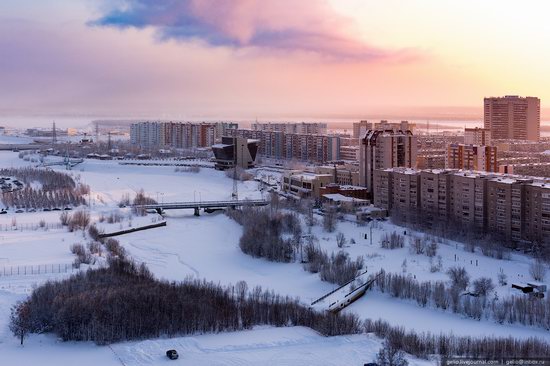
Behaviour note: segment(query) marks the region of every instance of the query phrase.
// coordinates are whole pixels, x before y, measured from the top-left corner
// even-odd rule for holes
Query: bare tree
[[[530,273],[534,280],[539,281],[543,281],[546,275],[547,270],[546,266],[547,266],[545,262],[542,259],[538,258],[531,263],[530,268]]]
[[[473,282],[473,286],[474,290],[475,293],[481,296],[485,296],[491,291],[494,289],[494,286],[491,278],[485,277],[481,277]]]
[[[20,344],[23,345],[24,339],[26,335],[30,333],[31,329],[30,310],[28,302],[19,302],[13,306],[11,310],[9,327],[11,332],[20,339]]]
[[[377,355],[378,366],[408,366],[408,361],[406,360],[404,352],[395,344],[390,339],[386,339],[383,344]]]
[[[456,288],[460,290],[465,290],[469,284],[470,278],[465,268],[456,266],[455,267],[449,268],[447,272],[452,284],[452,287]]]
[[[328,203],[324,205],[323,220],[323,227],[325,231],[330,232],[334,232],[336,228],[337,215],[337,211],[335,206],[331,204]]]
[[[347,241],[344,234],[342,232],[338,232],[336,236],[336,240],[338,248],[343,248]]]

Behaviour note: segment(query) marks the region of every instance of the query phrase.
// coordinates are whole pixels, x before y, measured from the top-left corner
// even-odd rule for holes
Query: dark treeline
[[[223,287],[214,283],[188,279],[180,283],[155,280],[144,265],[139,266],[127,260],[111,259],[109,267],[80,273],[64,281],[47,283],[34,290],[27,301],[18,305],[12,312],[12,330],[18,336],[26,332],[54,332],[64,340],[93,341],[101,345],[118,341],[156,337],[249,329],[255,325],[290,326],[296,325],[309,327],[327,336],[356,333],[362,332],[361,324],[355,315],[339,315],[317,312],[300,304],[297,299],[281,296],[257,287],[249,291],[243,281],[234,286]]]
[[[83,196],[89,192],[89,187],[82,184],[76,184],[72,177],[66,174],[50,170],[30,168],[6,168],[0,170],[0,176],[11,176],[15,177],[27,185],[24,189],[11,192],[2,193],[2,200],[5,205],[9,207],[24,208],[50,208],[66,206],[77,206],[85,203]],[[29,186],[33,182],[39,182],[42,188],[36,189]]]
[[[366,332],[373,333],[377,336],[385,339],[386,346],[404,351],[415,356],[426,359],[433,355],[438,355],[442,359],[449,357],[467,357],[489,359],[540,357],[545,357],[550,354],[550,344],[536,338],[530,338],[522,340],[510,337],[506,338],[500,338],[488,337],[478,338],[467,336],[455,336],[451,334],[436,335],[431,333],[417,333],[413,331],[406,331],[401,327],[392,327],[386,322],[381,320],[373,321],[367,319],[364,323]]]
[[[321,280],[340,285],[350,282],[364,266],[364,262],[362,256],[352,261],[346,252],[342,251],[330,255],[315,244],[312,235],[307,235],[308,242],[303,244],[301,223],[297,214],[274,209],[273,205],[268,208],[258,208],[246,207],[241,210],[230,210],[226,213],[236,221],[243,226],[243,233],[238,244],[244,253],[256,257],[264,258],[270,261],[283,262],[290,262],[300,259],[304,264],[304,269],[312,273],[319,273]]]
[[[452,285],[448,287],[444,281],[430,282],[432,281],[421,282],[408,275],[387,273],[383,273],[376,281],[377,288],[382,292],[398,298],[413,300],[421,307],[431,307],[454,312],[476,320],[485,319],[493,320],[499,323],[519,324],[538,327],[550,330],[550,298],[542,299],[526,295],[510,296],[502,298],[489,296],[492,286],[485,278],[477,279],[472,285],[475,296],[470,296],[471,292],[465,291],[469,284],[469,277],[461,280],[454,280]],[[449,274],[452,278],[453,271],[449,270]]]
[[[331,254],[330,256],[316,245],[312,243],[307,243],[304,248],[304,256],[305,260],[303,266],[306,271],[313,273],[319,273],[321,280],[335,284],[342,285],[354,279],[359,271],[363,269],[364,263],[363,257],[358,257],[355,261],[351,260],[348,253],[341,251],[336,254]]]

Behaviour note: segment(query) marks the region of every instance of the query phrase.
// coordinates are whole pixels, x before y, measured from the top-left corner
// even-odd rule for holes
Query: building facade
[[[280,131],[267,131],[238,129],[228,130],[228,135],[233,136],[238,136],[246,138],[259,140],[259,155],[267,158],[281,160],[297,160],[318,163],[322,163],[330,161],[340,160],[340,136],[335,136],[287,133]]]
[[[485,145],[490,146],[492,141],[491,138],[491,134],[490,129],[475,127],[477,128],[465,128],[464,137],[464,144],[473,145]]]
[[[235,129],[239,126],[234,123],[216,122],[218,123],[195,123],[173,122],[139,122],[131,124],[130,129],[130,137],[131,143],[145,149],[158,148],[172,148],[185,149],[209,147],[219,141],[224,134],[231,129]]]
[[[479,233],[490,233],[508,243],[522,244],[536,242],[550,246],[550,179],[515,176],[505,174],[452,170],[416,170],[404,168],[394,168],[375,171],[374,182],[374,205],[387,210],[396,218],[414,223],[420,220],[427,226],[439,225],[444,226],[458,226]]]
[[[509,139],[539,141],[540,137],[540,98],[532,97],[506,96],[504,97],[492,97],[484,99],[484,128],[490,130],[492,139]]]
[[[493,146],[468,145],[464,144],[449,144],[447,151],[445,165],[446,169],[458,169],[493,172],[498,172],[497,151],[497,147]]]
[[[417,139],[410,130],[404,130],[388,129],[386,130],[370,130],[360,142],[359,166],[360,168],[360,184],[367,187],[368,192],[373,192],[373,181],[374,171],[378,169],[385,169],[395,167],[403,167],[412,168],[416,167],[417,159]]]
[[[264,123],[260,123],[256,122],[251,125],[251,129],[255,131],[276,132],[282,132],[286,134],[303,134],[322,135],[326,135],[328,130],[327,123],[308,123],[304,122],[298,123],[270,123],[272,122]]]
[[[215,169],[220,170],[224,170],[233,168],[237,166],[244,169],[254,168],[258,149],[258,140],[251,140],[240,137],[222,137],[221,143],[212,145],[212,149],[215,157]]]

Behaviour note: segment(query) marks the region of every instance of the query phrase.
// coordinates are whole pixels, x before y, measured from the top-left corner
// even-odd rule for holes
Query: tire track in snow
[[[130,241],[129,245],[139,250],[145,251],[149,251],[153,252],[162,256],[175,256],[177,260],[182,266],[186,267],[192,271],[197,278],[201,277],[200,276],[200,272],[195,268],[189,264],[183,261],[180,255],[177,253],[161,251],[161,250],[155,247],[147,245],[141,245],[141,246],[135,243],[131,242]]]

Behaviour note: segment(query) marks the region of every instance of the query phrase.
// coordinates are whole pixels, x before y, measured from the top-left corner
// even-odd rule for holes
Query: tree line
[[[550,298],[541,299],[533,296],[524,295],[499,298],[496,294],[490,296],[494,286],[491,279],[482,277],[470,283],[470,279],[464,268],[454,267],[447,270],[452,285],[448,286],[442,281],[419,281],[407,275],[382,272],[382,275],[377,278],[375,285],[382,293],[388,293],[393,297],[412,300],[422,307],[431,307],[463,315],[476,320],[486,319],[493,320],[499,323],[519,324],[537,327],[550,330]]]
[[[155,337],[243,330],[257,325],[286,326],[307,326],[326,336],[356,333],[362,331],[360,322],[356,315],[318,312],[301,304],[297,299],[279,295],[258,286],[250,290],[245,282],[240,282],[233,286],[224,286],[202,280],[187,279],[181,282],[157,281],[144,265],[139,265],[129,260],[111,257],[108,267],[82,272],[63,281],[47,283],[35,289],[28,299],[13,308],[10,326],[15,335],[22,338],[29,333],[53,332],[65,341],[93,341],[100,344]]]
[[[398,351],[403,351],[420,358],[427,359],[434,355],[439,356],[440,361],[450,357],[466,357],[484,359],[521,358],[534,357],[546,357],[550,352],[550,344],[535,337],[524,339],[519,339],[511,337],[482,337],[460,336],[449,334],[434,334],[426,332],[405,331],[404,327],[395,327],[382,320],[373,321],[368,318],[364,323],[364,328],[367,333],[373,333],[377,336],[384,339],[384,349],[393,350],[394,354]]]

